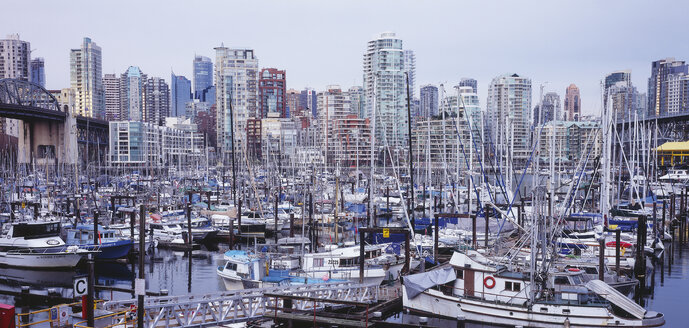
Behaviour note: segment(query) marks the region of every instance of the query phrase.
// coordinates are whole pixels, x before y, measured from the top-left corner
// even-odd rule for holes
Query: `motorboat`
[[[117,231],[100,226],[98,229],[97,244],[94,243],[94,229],[93,225],[79,225],[75,227],[66,229],[66,244],[71,245],[76,245],[84,249],[95,251],[99,251],[96,255],[96,259],[105,260],[112,260],[126,257],[129,253],[133,246],[133,241],[129,239],[125,239],[117,237]]]
[[[360,277],[360,246],[352,246],[340,248],[334,245],[330,245],[330,249],[325,252],[304,254],[302,258],[302,268],[304,276],[312,278],[320,278],[337,279],[359,281]],[[386,250],[390,244],[379,244],[377,245],[366,245],[364,248],[364,274],[363,272],[364,283],[371,283],[380,284],[384,281],[396,280],[404,264],[404,258],[393,254],[388,254]]]
[[[66,245],[60,236],[61,230],[60,222],[52,221],[47,222],[25,222],[12,224],[7,232],[0,240],[0,263],[7,266],[17,267],[38,268],[73,268],[80,262],[83,257],[90,253],[94,253],[75,245]]]

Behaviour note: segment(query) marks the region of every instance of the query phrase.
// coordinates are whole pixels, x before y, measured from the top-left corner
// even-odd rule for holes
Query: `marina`
[[[2,5],[11,12],[0,21],[0,30],[24,29],[31,43],[15,32],[0,40],[0,328],[176,328],[410,327],[504,328],[686,327],[689,286],[689,63],[673,57],[657,58],[658,54],[682,53],[680,33],[688,5],[676,3],[657,18],[658,5],[649,3],[494,3],[379,1],[337,3],[291,1],[192,3],[170,0],[162,4],[121,0],[116,3],[41,4],[20,15],[14,2]],[[638,75],[620,64],[651,72]],[[68,68],[59,80],[51,73]],[[46,86],[46,61],[51,78]]]

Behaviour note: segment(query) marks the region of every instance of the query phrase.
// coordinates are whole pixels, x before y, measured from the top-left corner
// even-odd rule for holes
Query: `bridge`
[[[17,161],[21,164],[47,165],[52,164],[79,164],[83,165],[90,162],[98,162],[105,163],[108,145],[109,129],[108,122],[103,120],[80,116],[76,116],[70,113],[67,106],[61,108],[57,99],[49,92],[39,85],[26,81],[15,79],[0,79],[0,117],[22,121],[18,127],[18,148]]]
[[[638,131],[652,131],[657,128],[657,133],[658,143],[661,144],[666,141],[670,141],[689,140],[689,111],[675,113],[668,113],[656,116],[650,116],[639,118],[635,120],[631,119],[616,120],[616,127],[619,132],[628,137],[623,137],[622,140],[625,143],[629,142],[628,136],[633,134],[625,132],[638,128]]]

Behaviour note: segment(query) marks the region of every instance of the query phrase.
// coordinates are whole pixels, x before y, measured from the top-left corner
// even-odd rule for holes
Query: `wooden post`
[[[360,236],[360,241],[359,246],[360,244],[359,265],[359,283],[363,283],[364,277],[364,271],[365,269],[364,264],[365,260],[364,243],[363,241],[365,237],[365,230],[360,228],[359,232]]]
[[[279,195],[279,191],[277,192],[275,196],[274,219],[274,228],[275,230],[274,235],[274,239],[276,246],[278,243],[278,209]]]
[[[617,274],[618,277],[620,277],[622,273],[621,272],[620,265],[621,245],[621,240],[620,242],[621,236],[621,231],[618,227],[615,231],[616,249],[615,270]]]
[[[599,238],[599,259],[598,278],[599,280],[604,281],[605,265],[605,239],[606,238],[603,237]]]
[[[488,204],[486,204],[484,209],[485,225],[484,245],[484,246],[487,251],[488,247],[488,241],[489,225],[490,213],[490,209]]]
[[[187,244],[190,250],[192,248],[192,244],[193,240],[191,225],[191,204],[187,203],[186,209],[187,227]]]
[[[435,214],[434,231],[435,229],[434,238],[434,263],[436,264],[440,263],[438,261],[438,254],[439,234],[439,218],[438,214]]]
[[[469,214],[471,215],[472,223],[472,245],[474,249],[477,249],[478,248],[477,239],[477,215],[479,214]]]
[[[294,213],[290,213],[290,231],[289,229],[290,233],[290,237],[294,237]]]

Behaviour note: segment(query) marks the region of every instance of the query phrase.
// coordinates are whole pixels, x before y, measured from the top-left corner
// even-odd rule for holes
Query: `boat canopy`
[[[591,280],[586,283],[585,287],[609,301],[618,307],[639,319],[643,319],[646,313],[645,309],[631,300],[611,286],[600,280]]]
[[[409,298],[413,298],[424,291],[432,287],[450,282],[456,280],[456,274],[454,269],[450,265],[446,265],[437,269],[404,277],[403,281],[408,297]]]

